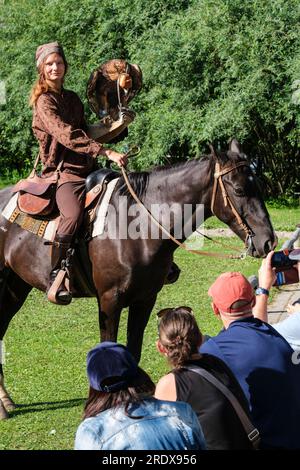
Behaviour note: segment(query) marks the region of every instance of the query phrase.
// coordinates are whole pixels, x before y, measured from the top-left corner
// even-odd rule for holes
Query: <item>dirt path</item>
[[[278,289],[278,293],[272,303],[268,307],[268,315],[269,323],[276,323],[284,319],[288,316],[286,309],[288,304],[292,304],[300,298],[300,288],[299,284],[294,284],[290,285],[283,286]]]
[[[215,229],[206,229],[202,232],[206,235],[212,237],[230,237],[237,236],[228,228],[219,228]],[[290,238],[293,232],[285,231],[276,231],[277,236],[281,239]]]

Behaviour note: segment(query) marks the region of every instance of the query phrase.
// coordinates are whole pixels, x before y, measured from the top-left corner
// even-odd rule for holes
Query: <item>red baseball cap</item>
[[[251,285],[245,277],[240,272],[228,272],[220,275],[208,290],[208,295],[212,297],[213,302],[220,311],[235,315],[243,314],[250,310],[255,303],[255,294]],[[233,303],[244,300],[245,304],[236,308],[232,308]]]

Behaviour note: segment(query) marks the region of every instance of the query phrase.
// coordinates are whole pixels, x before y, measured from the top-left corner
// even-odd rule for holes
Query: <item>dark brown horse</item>
[[[98,301],[101,340],[116,340],[121,312],[124,307],[129,307],[127,338],[128,347],[138,360],[140,357],[144,331],[158,293],[163,286],[172,262],[174,250],[178,247],[172,240],[161,237],[129,239],[112,238],[100,239],[96,237],[89,242],[88,250],[96,296]],[[150,204],[176,204],[183,211],[184,205],[192,205],[191,219],[195,217],[196,204],[204,205],[204,219],[212,216],[211,205],[216,164],[220,164],[221,169],[230,169],[222,178],[229,197],[243,221],[251,233],[249,249],[249,254],[256,257],[263,257],[275,246],[275,235],[265,206],[257,186],[255,177],[240,150],[236,141],[233,141],[228,152],[217,156],[213,154],[198,160],[193,160],[166,168],[160,168],[151,172],[131,173],[129,178],[132,186],[146,207],[150,208]],[[11,319],[22,306],[32,287],[45,291],[51,267],[49,249],[40,238],[7,221],[4,217],[0,215],[0,341],[3,338]],[[133,203],[124,181],[121,177],[116,188],[108,214],[108,226],[114,224],[117,213],[117,225],[130,224],[134,218],[128,214]],[[220,186],[218,186],[214,203],[214,213],[232,229],[242,240],[246,240],[246,233],[234,214],[230,203],[225,206]],[[0,191],[0,212],[6,206],[12,191],[8,188]],[[149,219],[146,213],[141,213],[140,226],[147,225]],[[0,372],[0,399],[4,395],[2,366]],[[128,201],[128,206],[119,206],[118,201],[120,195]],[[80,298],[82,293],[78,291],[74,295]],[[9,402],[5,398],[4,403],[9,407]],[[196,221],[192,220],[194,230]]]

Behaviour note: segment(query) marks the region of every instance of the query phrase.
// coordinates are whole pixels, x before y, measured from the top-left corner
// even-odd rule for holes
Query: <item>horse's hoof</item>
[[[9,417],[8,413],[2,402],[2,400],[0,400],[0,420],[8,419]]]

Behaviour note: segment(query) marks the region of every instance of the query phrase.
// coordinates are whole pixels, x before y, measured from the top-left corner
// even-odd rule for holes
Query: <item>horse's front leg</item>
[[[3,338],[10,322],[13,317],[22,306],[28,295],[32,287],[26,283],[13,272],[8,269],[0,273],[0,349],[0,401],[3,405],[0,409],[0,419],[8,417],[5,411],[10,411],[14,409],[15,405],[8,393],[5,387],[3,369],[4,357]]]
[[[117,340],[119,323],[120,321],[120,316],[122,308],[119,301],[115,288],[109,291],[104,293],[98,300],[99,323],[100,333],[100,338],[101,342],[106,341],[111,341],[116,342]]]
[[[151,297],[144,300],[135,302],[130,305],[129,310],[128,320],[127,335],[127,345],[130,351],[135,357],[138,362],[140,361],[143,341],[144,331],[146,327],[152,310],[156,302],[157,294],[156,294]]]

